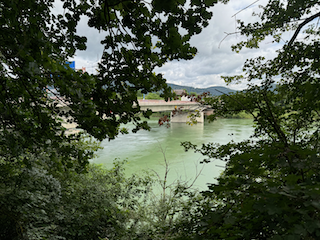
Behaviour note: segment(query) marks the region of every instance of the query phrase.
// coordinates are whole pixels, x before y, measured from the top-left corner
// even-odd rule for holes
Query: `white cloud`
[[[202,31],[202,33],[192,38],[191,43],[198,48],[198,52],[195,58],[189,61],[183,61],[167,63],[163,68],[157,70],[157,72],[162,72],[169,83],[179,84],[184,85],[203,88],[213,86],[226,86],[220,76],[230,76],[242,73],[242,68],[246,59],[260,56],[264,56],[270,58],[275,56],[275,50],[280,46],[271,44],[262,44],[260,49],[245,49],[238,54],[231,51],[231,46],[245,38],[237,34],[232,34],[225,38],[226,33],[233,33],[237,31],[236,27],[236,19],[240,19],[246,22],[253,21],[255,17],[252,17],[252,11],[259,11],[258,3],[240,12],[239,11],[252,3],[252,0],[245,1],[230,1],[227,5],[219,4],[212,8],[213,16],[208,27]],[[246,87],[246,83],[228,86],[234,89],[242,89]],[[236,17],[231,17],[237,12]],[[260,4],[267,1],[259,1]]]
[[[245,49],[238,54],[231,51],[231,46],[244,38],[237,34],[233,34],[224,39],[227,33],[232,33],[236,31],[236,20],[240,19],[248,23],[256,19],[252,15],[252,11],[259,11],[258,4],[265,4],[268,0],[261,0],[248,8],[244,9],[255,1],[253,0],[232,0],[227,4],[218,4],[212,8],[213,16],[208,27],[204,29],[199,35],[195,36],[191,39],[191,44],[197,48],[198,52],[194,59],[187,61],[175,61],[167,63],[161,68],[156,69],[156,73],[162,73],[169,83],[197,87],[202,88],[212,86],[226,86],[220,76],[226,75],[231,76],[237,74],[241,74],[243,65],[246,59],[263,55],[268,58],[275,57],[275,50],[279,48],[279,45],[274,45],[267,41],[261,45],[260,49]],[[82,19],[78,27],[78,33],[87,36],[88,39],[87,50],[83,52],[77,52],[73,60],[76,60],[76,68],[86,67],[88,72],[93,73],[98,61],[101,57],[103,47],[100,43],[104,35],[96,30],[88,28],[86,19]],[[235,89],[242,89],[246,87],[245,83],[238,85],[232,85],[227,87]],[[236,13],[236,17],[231,17]]]

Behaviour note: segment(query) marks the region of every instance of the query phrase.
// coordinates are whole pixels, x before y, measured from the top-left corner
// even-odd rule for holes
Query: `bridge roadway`
[[[145,110],[149,109],[153,111],[153,112],[170,111],[174,110],[176,108],[182,107],[183,110],[192,110],[190,111],[197,109],[198,106],[199,108],[199,103],[195,102],[186,101],[182,101],[176,100],[167,102],[163,100],[144,100],[140,99],[142,100],[138,100],[141,110]],[[63,107],[67,107],[68,103],[66,102],[62,102],[61,100],[55,99],[58,104],[56,105],[61,108]]]
[[[163,100],[138,100],[141,110],[145,110],[149,109],[153,111],[154,112],[171,111],[177,108],[177,109],[181,108],[181,110],[188,110],[193,113],[196,109],[200,110],[200,117],[196,118],[198,122],[203,122],[204,120],[204,112],[202,111],[206,111],[206,108],[200,107],[200,104],[196,102],[186,101],[182,101],[176,100],[167,102]],[[188,116],[189,112],[184,112],[173,116],[171,113],[171,122],[185,122],[189,121]],[[61,108],[67,108],[68,110],[68,106],[64,102],[62,105],[60,101],[58,101],[58,105],[57,106]]]
[[[176,108],[182,107],[182,110],[194,110],[199,107],[199,103],[195,102],[187,101],[178,101],[180,100],[169,101],[167,102],[163,100],[138,100],[141,110],[145,110],[149,109],[153,111],[153,112],[170,111],[174,110]]]
[[[195,112],[193,111],[198,110],[199,110],[198,116],[194,119],[199,123],[203,123],[204,121],[204,110],[206,110],[206,107],[200,107],[200,104],[196,102],[186,101],[182,101],[176,100],[167,102],[163,100],[139,100],[138,99],[141,110],[145,110],[149,109],[155,112],[167,111],[171,111],[177,108],[181,108],[181,110],[190,110],[186,112],[181,112],[178,114],[174,114],[173,116],[172,112],[170,116],[170,121],[171,123],[176,122],[183,122],[185,123],[190,121],[189,116],[189,112]]]

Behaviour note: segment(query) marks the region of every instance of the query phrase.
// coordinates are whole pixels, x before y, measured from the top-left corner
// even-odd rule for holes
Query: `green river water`
[[[241,141],[248,138],[253,132],[253,121],[250,119],[220,119],[211,123],[206,123],[190,126],[184,123],[172,123],[169,129],[163,126],[159,127],[156,120],[148,121],[151,127],[151,131],[142,130],[135,134],[131,133],[126,135],[122,135],[111,141],[103,141],[101,146],[104,148],[98,151],[98,158],[93,159],[93,163],[101,163],[107,167],[112,167],[113,159],[125,160],[129,161],[125,164],[126,174],[136,173],[140,174],[143,170],[150,171],[156,171],[162,178],[165,172],[164,161],[164,153],[169,165],[169,169],[168,182],[170,183],[178,179],[183,180],[192,181],[197,174],[201,171],[201,173],[197,179],[194,186],[202,190],[206,189],[206,184],[216,182],[215,178],[223,171],[224,162],[219,160],[215,160],[210,163],[204,164],[199,163],[204,157],[200,154],[191,151],[185,152],[183,147],[179,144],[183,141],[189,141],[194,144],[201,145],[203,143],[213,142],[223,144],[232,140],[237,141]],[[128,124],[127,128],[133,127]]]

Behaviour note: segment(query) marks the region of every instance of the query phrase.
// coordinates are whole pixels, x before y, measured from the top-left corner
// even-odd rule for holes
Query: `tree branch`
[[[239,11],[230,17],[233,17],[237,15],[239,13],[243,11],[253,5],[259,1],[261,0],[256,0],[256,1],[247,6]]]
[[[320,17],[320,12],[306,19],[300,24],[299,25],[294,34],[290,40],[288,44],[288,46],[291,46],[294,41],[297,37],[297,36],[302,28],[304,26],[308,23],[315,19],[315,18]]]
[[[220,49],[221,43],[229,36],[233,34],[241,33],[242,32],[237,32],[229,33],[225,32],[226,36],[220,41],[218,48]]]

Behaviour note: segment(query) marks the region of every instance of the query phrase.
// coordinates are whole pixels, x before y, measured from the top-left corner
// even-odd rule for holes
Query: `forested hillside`
[[[211,92],[209,93],[213,96],[219,96],[223,94],[227,94],[231,93],[236,92],[236,90],[228,89],[230,88],[220,86],[216,86],[205,88],[196,88],[188,86],[184,86],[168,83],[168,86],[172,88],[174,90],[179,89],[183,89],[187,90],[188,93],[194,92],[198,94],[201,94],[205,92]]]

